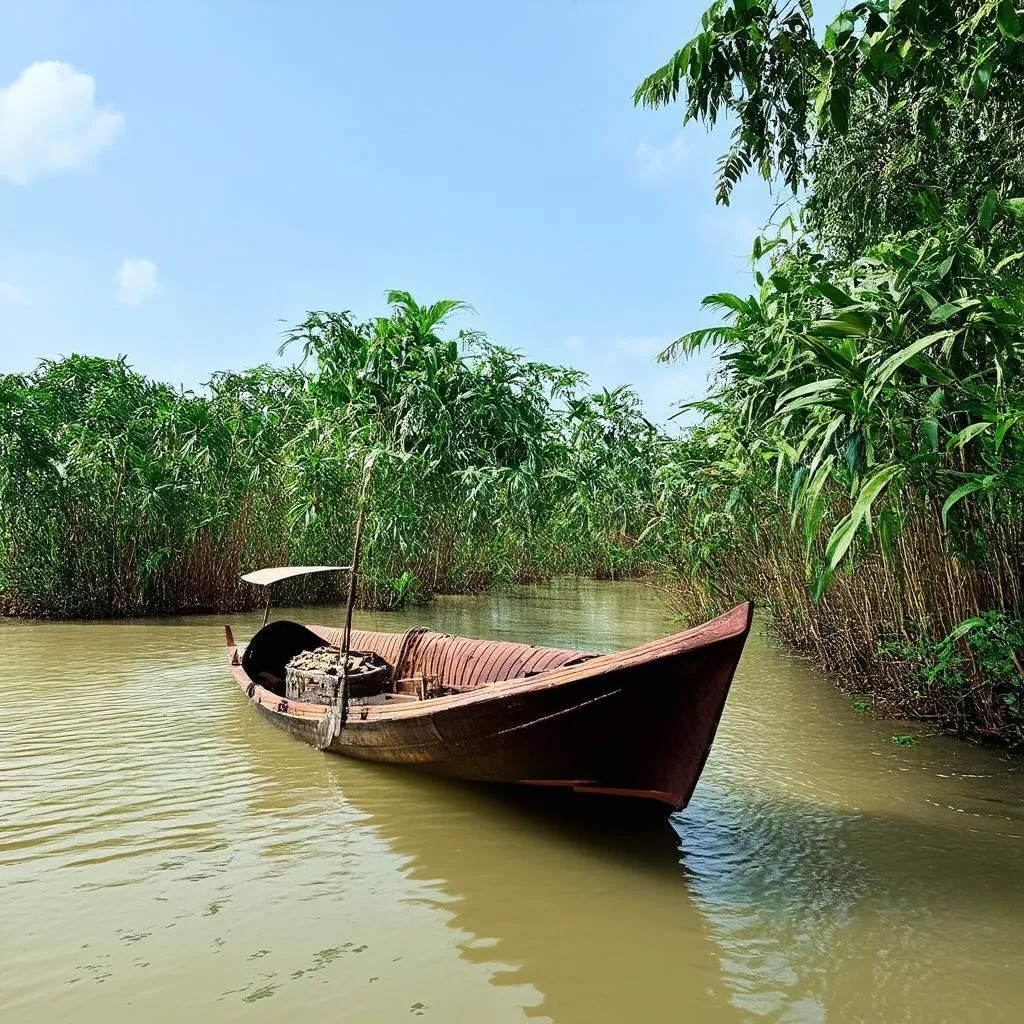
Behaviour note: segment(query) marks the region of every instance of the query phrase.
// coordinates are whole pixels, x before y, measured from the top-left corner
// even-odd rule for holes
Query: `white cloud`
[[[582,338],[576,335],[572,335],[565,339],[565,346],[571,349],[579,349],[584,346],[584,342]]]
[[[681,134],[663,146],[653,145],[643,139],[636,145],[635,156],[636,174],[639,180],[646,183],[651,183],[664,178],[677,169],[688,159],[690,150]]]
[[[21,289],[9,283],[0,281],[0,304],[15,305],[25,305],[28,301],[27,297]]]
[[[124,305],[138,306],[148,300],[156,292],[158,285],[157,265],[147,259],[125,259],[116,275],[117,300]]]
[[[86,168],[99,152],[111,145],[124,128],[124,114],[107,107],[99,108],[95,105],[95,81],[92,76],[77,71],[69,64],[56,61],[43,61],[30,64],[12,84],[0,88],[0,179],[23,185],[43,174]]]

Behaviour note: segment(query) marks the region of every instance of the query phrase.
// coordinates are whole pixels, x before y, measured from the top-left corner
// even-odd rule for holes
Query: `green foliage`
[[[390,582],[390,586],[394,594],[393,606],[397,608],[403,607],[412,602],[412,598],[417,589],[418,582],[415,576],[406,569],[401,575]]]
[[[718,164],[717,200],[727,204],[738,181],[751,169],[804,195],[803,221],[825,247],[839,255],[852,258],[890,232],[921,228],[940,210],[965,224],[992,188],[1004,199],[1024,194],[1024,126],[1020,116],[1020,81],[1024,66],[1024,47],[1017,4],[1011,0],[910,0],[851,3],[816,37],[810,2],[718,0],[704,13],[699,33],[637,87],[635,102],[659,108],[682,97],[685,121],[699,120],[710,126],[726,116],[733,122],[731,145]]]
[[[947,636],[938,642],[927,646],[920,653],[922,678],[926,685],[942,687],[952,692],[963,694],[979,682],[994,693],[1003,710],[1008,730],[1017,743],[1024,741],[1024,620],[1009,616],[1003,611],[990,610],[962,622]]]
[[[911,734],[896,734],[890,737],[892,743],[899,746],[910,748],[919,746],[919,741],[917,737]]]
[[[946,636],[936,641],[919,628],[912,629],[908,640],[892,638],[879,642],[880,653],[905,665],[917,675],[917,700],[958,707],[982,690],[991,700],[992,721],[990,727],[1013,745],[1024,743],[1024,620],[1001,610],[988,610],[962,621]]]
[[[932,138],[939,135],[952,114],[978,117],[983,105],[1014,96],[1014,77],[1022,68],[1020,24],[1013,0],[901,0],[895,3],[859,2],[844,8],[816,40],[809,1],[753,3],[743,0],[716,0],[702,17],[700,32],[636,88],[635,103],[657,107],[673,103],[683,92],[687,120],[700,119],[711,124],[728,112],[739,121],[734,136],[739,159],[770,178],[779,173],[794,189],[812,173],[816,147],[846,133],[854,121],[871,119],[879,110],[915,108],[915,129]]]
[[[794,246],[752,297],[710,296],[705,305],[725,310],[729,325],[712,338],[724,363],[717,391],[699,407],[708,415],[720,447],[741,471],[745,484],[785,493],[792,523],[801,529],[808,556],[820,551],[815,578],[820,592],[843,561],[874,540],[889,554],[914,508],[937,507],[957,549],[969,553],[978,523],[1018,511],[1024,501],[1024,353],[1024,286],[998,254],[975,245],[956,230],[942,228],[888,239],[850,266]],[[664,355],[667,359],[706,345],[709,332],[699,331],[678,340]]]
[[[753,243],[754,294],[712,293],[704,303],[724,321],[684,335],[662,353],[665,362],[708,348],[721,357],[712,395],[693,406],[704,420],[675,443],[661,472],[663,521],[678,591],[699,612],[752,593],[771,604],[779,635],[870,691],[875,708],[927,716],[966,733],[1018,742],[1019,676],[1009,672],[1012,629],[996,637],[985,614],[1018,621],[1024,602],[1024,242],[1024,52],[1019,5],[1009,0],[914,0],[851,3],[817,36],[809,2],[718,0],[704,14],[698,34],[637,89],[635,102],[657,107],[681,100],[685,121],[732,123],[732,145],[719,164],[717,200],[727,204],[738,181],[751,170],[795,193],[779,226]]]
[[[614,575],[638,570],[650,561],[651,544],[637,542],[653,503],[653,484],[663,442],[628,388],[589,396],[580,372],[530,361],[475,332],[445,333],[446,321],[465,306],[449,300],[422,307],[406,292],[391,292],[391,314],[358,324],[348,313],[311,313],[285,340],[302,352],[299,367],[216,374],[203,393],[180,392],[136,374],[124,362],[77,356],[41,364],[33,374],[0,376],[0,607],[18,613],[79,616],[237,607],[254,599],[236,575],[259,564],[345,562],[351,551],[355,501],[364,466],[373,465],[360,597],[364,603],[390,607],[454,590],[472,590],[566,571]],[[315,580],[292,588],[290,599],[338,599],[337,581]]]

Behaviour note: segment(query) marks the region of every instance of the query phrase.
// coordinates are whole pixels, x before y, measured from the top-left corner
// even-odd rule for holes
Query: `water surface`
[[[321,755],[257,720],[226,672],[219,619],[205,617],[115,624],[0,623],[5,665],[0,703],[0,951],[0,1019],[21,1022],[175,1021],[327,1019],[386,1022],[422,1017],[439,1021],[672,1022],[685,1021],[1017,1021],[1024,992],[1024,781],[1020,760],[938,737],[909,750],[891,744],[894,725],[857,717],[844,697],[802,663],[751,637],[703,780],[686,812],[651,826],[577,819],[528,798]],[[444,600],[404,615],[358,615],[357,625],[398,630],[418,622],[451,632],[594,650],[622,648],[671,631],[673,624],[650,593],[627,583],[530,589],[522,595]],[[235,633],[245,638],[259,625],[256,615],[240,617]],[[338,622],[338,610],[317,609],[313,621]]]

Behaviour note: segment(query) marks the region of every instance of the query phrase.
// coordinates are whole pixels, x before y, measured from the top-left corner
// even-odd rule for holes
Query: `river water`
[[[647,827],[571,816],[519,796],[322,755],[256,719],[226,670],[219,619],[206,617],[111,624],[0,623],[4,670],[0,709],[0,1020],[13,1022],[228,1021],[494,1021],[617,1022],[1019,1021],[1024,1013],[1024,775],[1022,761],[940,737],[906,749],[890,742],[897,726],[860,717],[828,682],[754,633],[748,645],[704,776],[687,811]],[[522,595],[442,600],[406,614],[356,616],[360,626],[400,630],[417,622],[451,632],[594,650],[622,648],[673,630],[672,623],[650,592],[629,584],[583,584],[526,590]],[[235,634],[248,637],[259,616],[241,616]],[[337,622],[338,611],[316,609],[313,621]]]

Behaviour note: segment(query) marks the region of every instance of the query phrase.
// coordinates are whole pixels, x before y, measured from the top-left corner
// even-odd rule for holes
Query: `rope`
[[[429,631],[428,627],[422,626],[415,626],[407,630],[403,637],[393,672],[392,683],[393,687],[402,676],[402,671],[415,643],[421,636]]]

